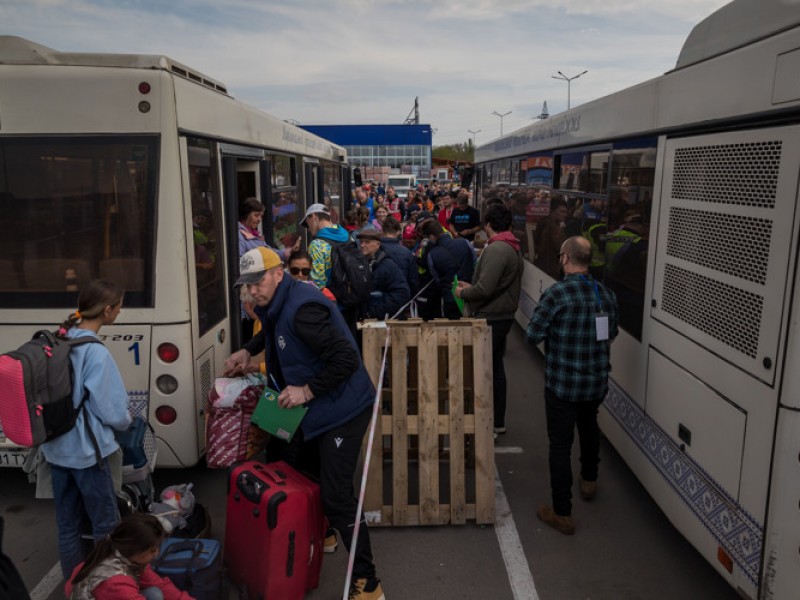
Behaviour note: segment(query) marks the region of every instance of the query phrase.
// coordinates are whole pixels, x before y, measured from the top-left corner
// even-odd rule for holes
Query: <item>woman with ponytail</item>
[[[150,562],[158,555],[160,546],[166,534],[158,519],[151,514],[136,513],[124,519],[104,540],[99,541],[84,563],[77,568],[65,587],[66,597],[71,600],[191,600],[191,596],[177,589],[169,579],[160,577],[150,568]]]
[[[128,395],[120,373],[108,349],[103,344],[91,343],[74,347],[70,355],[73,372],[73,404],[77,409],[85,394],[86,400],[73,428],[65,434],[40,446],[51,469],[56,512],[60,561],[64,580],[68,579],[77,565],[84,561],[91,547],[85,548],[82,536],[84,524],[90,524],[94,540],[102,540],[113,531],[119,520],[115,491],[107,458],[119,449],[113,430],[127,430],[132,420],[128,410]],[[74,338],[97,335],[101,327],[114,322],[122,307],[123,291],[114,283],[95,279],[80,291],[77,310],[64,321],[59,332],[61,337]]]

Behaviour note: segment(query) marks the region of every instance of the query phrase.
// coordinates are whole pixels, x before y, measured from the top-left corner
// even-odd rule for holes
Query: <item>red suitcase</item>
[[[283,462],[265,464],[252,461],[234,466],[231,470],[228,485],[227,514],[224,559],[231,581],[240,589],[246,587],[250,600],[302,600],[306,591],[317,587],[321,571],[323,544],[326,528],[318,485],[305,477]]]

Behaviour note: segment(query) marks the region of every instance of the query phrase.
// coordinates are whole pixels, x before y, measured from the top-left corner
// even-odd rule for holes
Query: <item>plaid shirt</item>
[[[604,396],[607,391],[607,380],[610,369],[609,354],[610,343],[618,334],[618,312],[615,294],[598,282],[595,289],[595,280],[588,275],[570,274],[544,291],[527,328],[527,338],[533,345],[545,340],[546,360],[546,387],[559,398],[568,401],[586,401]],[[602,311],[608,315],[609,341],[596,341],[595,321],[598,310],[598,295]]]

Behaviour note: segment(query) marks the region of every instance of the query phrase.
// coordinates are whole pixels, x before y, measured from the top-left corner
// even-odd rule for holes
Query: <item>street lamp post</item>
[[[560,71],[558,71],[558,75],[550,76],[553,78],[563,80],[567,82],[568,88],[568,103],[567,110],[571,109],[570,108],[571,82],[571,81],[580,77],[588,72],[588,70],[584,70],[583,72],[571,77],[567,76]]]
[[[495,111],[494,110],[492,114],[499,117],[500,119],[500,136],[502,139],[503,135],[503,121],[504,117],[512,113],[511,109],[507,112],[502,114]]]
[[[475,147],[475,135],[483,130],[478,129],[480,130],[468,130],[468,133],[472,134],[472,145],[474,149]]]

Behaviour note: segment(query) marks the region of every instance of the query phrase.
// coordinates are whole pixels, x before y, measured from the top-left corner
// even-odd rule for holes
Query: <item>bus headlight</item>
[[[178,387],[178,383],[175,377],[168,375],[162,375],[157,378],[156,383],[158,390],[162,393],[166,395],[172,394],[176,391]]]

